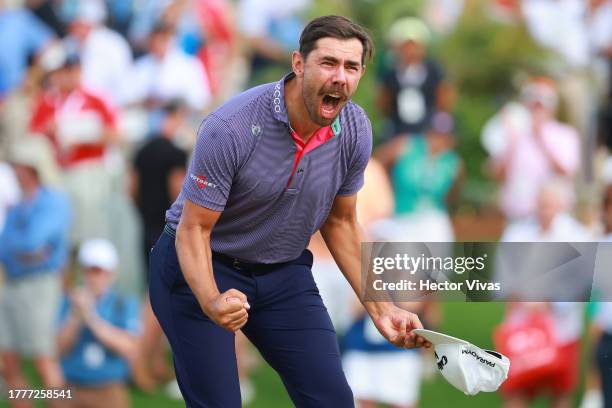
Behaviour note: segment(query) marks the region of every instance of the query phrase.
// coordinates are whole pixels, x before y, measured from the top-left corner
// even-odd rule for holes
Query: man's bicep
[[[186,198],[183,208],[180,221],[178,228],[180,229],[185,228],[201,228],[203,232],[210,232],[213,228],[222,213],[221,211],[216,211],[199,205]]]
[[[327,226],[332,223],[338,221],[349,221],[353,220],[356,216],[356,208],[357,194],[347,195],[348,196],[340,195],[336,196],[329,215],[326,221],[325,225]]]

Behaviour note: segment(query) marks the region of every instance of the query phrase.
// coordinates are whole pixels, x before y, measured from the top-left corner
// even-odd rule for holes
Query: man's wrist
[[[204,313],[208,316],[210,316],[212,306],[213,306],[215,300],[220,294],[221,293],[218,290],[214,291],[209,291],[206,293],[202,293],[200,297],[200,305]]]
[[[392,302],[368,301],[362,303],[364,307],[368,313],[374,320],[395,306]]]

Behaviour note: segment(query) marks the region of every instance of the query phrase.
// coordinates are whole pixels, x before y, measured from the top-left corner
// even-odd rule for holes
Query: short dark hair
[[[349,39],[356,38],[361,42],[363,49],[361,62],[363,66],[366,60],[371,61],[374,51],[373,43],[367,31],[347,18],[342,16],[332,15],[318,17],[309,22],[302,32],[299,41],[299,50],[305,60],[310,52],[314,50],[318,39],[329,37],[339,39]]]

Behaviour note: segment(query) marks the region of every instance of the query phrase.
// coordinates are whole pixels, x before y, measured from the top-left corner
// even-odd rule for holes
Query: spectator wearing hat
[[[381,78],[382,84],[378,98],[380,106],[389,123],[390,131],[386,133],[387,138],[405,134],[417,134],[426,132],[430,125],[431,119],[437,109],[448,110],[447,102],[445,98],[447,88],[444,83],[444,74],[439,64],[427,56],[427,47],[431,38],[431,34],[428,28],[421,20],[411,17],[404,17],[393,23],[389,31],[388,38],[391,47],[393,60],[391,67],[384,70]]]
[[[75,220],[71,238],[74,245],[88,238],[110,236],[109,204],[113,191],[113,173],[107,167],[106,159],[111,153],[111,148],[119,144],[118,117],[115,109],[103,99],[83,87],[81,62],[78,56],[70,53],[63,47],[59,46],[55,49],[49,50],[50,56],[43,56],[42,60],[46,62],[46,69],[49,73],[49,83],[36,102],[30,124],[30,130],[43,135],[52,141],[56,149],[57,159],[64,169],[65,186],[74,206]]]
[[[447,204],[455,199],[462,178],[463,166],[460,157],[454,150],[455,140],[453,132],[454,122],[451,116],[444,112],[437,112],[432,119],[431,126],[425,135],[417,135],[413,137],[404,136],[395,138],[385,143],[375,152],[375,156],[390,172],[392,185],[395,195],[395,204],[394,219],[387,225],[378,223],[376,227],[377,233],[383,235],[388,239],[397,241],[414,240],[414,236],[405,235],[418,230],[419,241],[434,242],[448,242],[455,239],[447,209]]]
[[[129,376],[129,366],[136,352],[136,341],[140,328],[138,301],[119,294],[112,286],[117,277],[118,257],[115,247],[108,241],[101,239],[93,239],[82,243],[78,253],[78,262],[85,272],[83,287],[75,288],[65,297],[61,306],[60,319],[60,327],[57,337],[63,371],[70,388],[74,390],[74,404],[78,407],[108,407],[125,408],[129,407],[129,394],[126,386]]]
[[[27,137],[14,147],[9,157],[21,190],[21,200],[8,211],[4,228],[0,236],[0,260],[6,275],[5,285],[0,288],[0,355],[2,360],[3,374],[9,389],[30,389],[21,367],[22,357],[32,358],[44,388],[60,388],[65,383],[57,361],[54,325],[61,297],[60,273],[66,264],[68,256],[67,238],[71,219],[70,207],[66,197],[51,187],[57,181],[52,150],[46,140],[38,137]],[[13,400],[15,407],[24,401]]]

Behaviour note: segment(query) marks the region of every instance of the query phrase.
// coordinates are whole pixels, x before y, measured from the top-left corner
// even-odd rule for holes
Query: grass
[[[500,321],[503,313],[504,305],[500,303],[470,303],[450,302],[443,304],[444,318],[439,330],[454,336],[465,339],[483,348],[492,348],[491,334],[493,329]],[[475,396],[466,396],[451,386],[436,372],[433,379],[423,383],[420,405],[421,408],[429,408],[452,405],[453,408],[493,407],[498,407],[502,405],[502,401],[498,393],[481,393]],[[255,401],[248,407],[257,408],[284,408],[292,406],[279,378],[270,367],[263,363],[251,376],[257,392]],[[164,408],[183,407],[184,403],[170,399],[161,392],[147,394],[134,390],[131,394],[134,408]],[[545,407],[547,403],[542,399],[537,401],[532,407]],[[28,364],[26,368],[30,378],[35,379],[32,366]],[[0,402],[0,407],[7,407],[6,402]],[[582,354],[586,356],[587,350]]]

